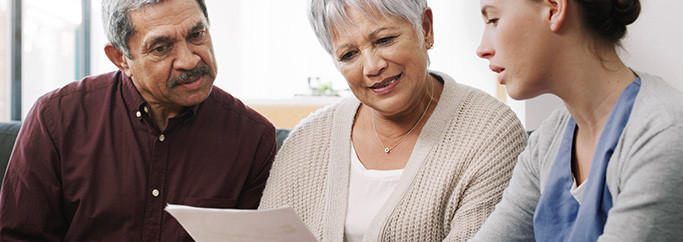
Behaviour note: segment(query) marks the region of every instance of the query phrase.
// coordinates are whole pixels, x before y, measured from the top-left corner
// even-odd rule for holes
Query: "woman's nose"
[[[488,59],[492,57],[495,53],[494,49],[493,48],[488,39],[488,37],[486,33],[485,32],[480,43],[476,51],[477,56],[481,58]]]
[[[366,76],[370,76],[379,75],[383,69],[387,67],[388,64],[387,61],[378,54],[373,51],[368,50],[366,54],[364,54],[365,61],[364,66],[364,73]]]

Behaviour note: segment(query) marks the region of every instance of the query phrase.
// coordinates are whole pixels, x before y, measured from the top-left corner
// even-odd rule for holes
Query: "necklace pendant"
[[[389,148],[385,148],[384,151],[385,153],[389,153],[390,149]]]

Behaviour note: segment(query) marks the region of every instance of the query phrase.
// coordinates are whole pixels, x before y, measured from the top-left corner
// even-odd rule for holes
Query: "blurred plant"
[[[308,77],[308,86],[311,93],[311,95],[318,96],[339,96],[338,91],[333,88],[333,85],[331,81],[322,81],[321,82],[320,77],[315,77],[315,79]]]

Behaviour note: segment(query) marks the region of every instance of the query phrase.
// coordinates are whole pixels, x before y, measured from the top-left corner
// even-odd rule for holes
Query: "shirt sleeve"
[[[534,160],[534,139],[536,135],[532,135],[529,145],[526,148],[519,156],[518,161],[513,171],[509,186],[504,190],[501,202],[497,204],[494,211],[471,241],[534,241],[533,222],[533,216],[536,205],[540,197],[539,180],[539,168],[533,164]]]
[[[40,98],[29,113],[19,134],[12,153],[0,193],[0,241],[62,241],[67,229],[66,220],[62,213],[61,204],[61,190],[59,174],[59,156],[50,127],[54,119],[48,115],[43,102]]]
[[[268,176],[269,176],[275,154],[277,149],[277,145],[275,135],[275,130],[273,126],[268,126],[264,129],[264,133],[259,141],[252,164],[252,167],[247,181],[239,196],[236,208],[245,209],[256,209],[259,205]]]
[[[624,165],[619,168],[619,192],[612,207],[609,211],[603,234],[597,241],[675,241],[683,237],[683,178],[681,174],[683,170],[683,126],[678,125],[660,131],[653,135],[641,136],[634,146],[626,153],[628,157],[621,157]]]
[[[502,125],[492,128],[488,139],[480,146],[485,148],[479,152],[479,156],[472,163],[474,167],[468,169],[477,169],[472,178],[468,181],[469,185],[463,194],[455,196],[460,196],[457,208],[451,222],[451,229],[444,241],[464,241],[473,237],[500,201],[503,191],[508,184],[519,155],[526,145],[527,135],[510,110],[509,115],[500,119]]]

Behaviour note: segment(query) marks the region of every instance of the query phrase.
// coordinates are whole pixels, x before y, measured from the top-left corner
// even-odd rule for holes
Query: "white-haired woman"
[[[274,164],[259,208],[271,208],[286,205],[292,206],[317,238],[322,241],[420,241],[465,240],[473,236],[498,202],[511,174],[517,156],[525,146],[526,135],[517,117],[507,106],[481,91],[459,84],[446,74],[428,71],[428,51],[433,45],[432,13],[425,0],[311,0],[309,18],[320,41],[333,58],[355,96],[327,107],[313,114],[296,127],[282,148]]]

